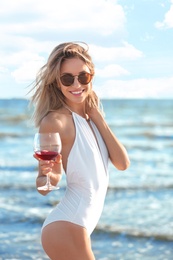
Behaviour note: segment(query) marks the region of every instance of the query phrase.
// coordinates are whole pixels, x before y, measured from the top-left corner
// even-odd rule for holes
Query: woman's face
[[[88,95],[91,89],[91,82],[85,85],[84,85],[79,82],[77,77],[74,77],[74,81],[72,85],[68,86],[63,85],[61,81],[61,90],[64,95],[66,99],[67,104],[78,103],[83,103]],[[86,64],[81,59],[77,58],[72,58],[64,61],[61,66],[60,73],[60,77],[65,74],[70,74],[74,76],[78,76],[81,72],[85,72],[90,73],[90,71]]]

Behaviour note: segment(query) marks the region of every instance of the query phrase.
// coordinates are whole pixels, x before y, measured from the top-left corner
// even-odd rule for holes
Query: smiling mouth
[[[82,94],[84,90],[79,90],[81,91],[72,91],[70,92],[74,95],[78,95]]]

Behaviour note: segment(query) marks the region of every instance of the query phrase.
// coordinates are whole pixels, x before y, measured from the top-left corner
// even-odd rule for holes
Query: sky
[[[64,0],[60,1],[54,0],[0,0],[0,98],[30,98],[27,94],[30,89],[30,85],[35,79],[37,73],[40,67],[45,64],[50,53],[54,47],[63,42],[74,41],[86,42],[89,46],[89,51],[93,59],[95,66],[95,77],[93,83],[93,87],[101,99],[102,98],[173,98],[173,0],[88,0],[84,1],[80,0]]]

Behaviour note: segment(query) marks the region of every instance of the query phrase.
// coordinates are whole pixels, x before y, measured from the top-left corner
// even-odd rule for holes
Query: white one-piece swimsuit
[[[43,228],[50,223],[57,221],[67,221],[81,226],[87,229],[88,235],[92,233],[98,222],[102,212],[108,184],[108,152],[104,142],[95,124],[90,119],[90,126],[86,120],[86,119],[73,112],[72,113],[73,120],[74,122],[76,135],[74,143],[68,157],[66,175],[67,188],[64,196],[60,202],[52,211],[48,216],[43,224]]]

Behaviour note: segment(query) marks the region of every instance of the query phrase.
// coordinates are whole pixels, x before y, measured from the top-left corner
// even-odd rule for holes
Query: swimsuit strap
[[[64,105],[63,105],[66,109],[72,113],[73,113],[73,112],[68,106]]]
[[[74,112],[66,105],[64,105],[65,108],[73,114],[73,113],[78,114]],[[86,113],[86,117],[85,119],[88,123],[90,120],[90,119],[88,115]]]

